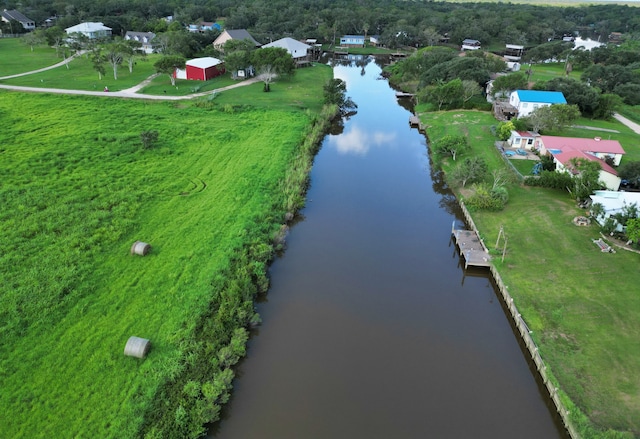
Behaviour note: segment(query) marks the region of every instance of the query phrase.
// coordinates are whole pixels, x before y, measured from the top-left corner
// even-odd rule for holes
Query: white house
[[[549,154],[553,157],[557,172],[574,172],[571,168],[570,162],[573,158],[599,162],[602,168],[600,172],[599,179],[605,186],[608,190],[618,191],[621,181],[615,168],[607,163],[606,159],[610,159],[614,166],[618,166],[625,152],[619,142],[614,140],[604,140],[598,137],[594,138],[574,138],[550,136],[540,136],[538,140],[539,149],[541,154]]]
[[[364,35],[345,35],[340,38],[340,46],[349,47],[365,47],[365,39]]]
[[[517,118],[527,116],[536,109],[542,107],[557,104],[567,104],[566,100],[562,92],[551,91],[521,90],[517,90],[512,92],[509,98],[509,104],[517,110]]]
[[[79,33],[84,35],[90,39],[104,38],[105,37],[111,36],[112,29],[108,27],[104,26],[104,24],[100,22],[85,22],[65,29],[68,36],[74,33]]]
[[[292,57],[296,63],[304,62],[308,60],[308,53],[312,46],[306,44],[289,37],[286,37],[264,45],[261,48],[277,47],[286,49],[287,51]]]
[[[152,41],[155,38],[156,34],[152,32],[137,32],[127,31],[125,35],[125,40],[132,40],[141,43],[141,48],[145,53],[150,54],[154,52],[155,46]]]
[[[636,192],[624,192],[601,190],[603,191],[597,191],[591,196],[592,204],[600,204],[603,208],[604,213],[595,218],[600,225],[604,225],[606,219],[618,213],[623,213],[625,209],[634,205],[640,209],[640,193]],[[616,228],[617,231],[623,231],[623,228],[619,223]]]
[[[8,23],[12,20],[19,22],[25,30],[34,30],[36,26],[34,21],[28,18],[20,12],[16,10],[8,10],[4,9],[6,10],[0,11],[0,20]],[[12,32],[17,31],[17,29],[13,29]]]
[[[473,39],[464,39],[462,43],[461,48],[462,51],[467,50],[477,50],[481,49],[481,42],[477,40]]]
[[[506,44],[505,49],[505,53],[504,58],[509,61],[520,61],[521,58],[524,52],[524,46],[522,45]]]
[[[540,149],[540,143],[539,141],[540,135],[531,131],[517,131],[513,130],[510,137],[508,141],[509,146],[513,148],[517,148],[529,150],[536,149]]]

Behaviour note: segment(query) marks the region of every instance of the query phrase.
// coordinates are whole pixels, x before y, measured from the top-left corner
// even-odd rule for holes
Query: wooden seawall
[[[489,260],[485,266],[488,266],[492,275],[503,303],[511,317],[511,320],[536,369],[544,387],[547,391],[549,397],[569,436],[573,439],[579,439],[580,436],[570,418],[570,412],[565,406],[560,397],[559,389],[556,382],[552,381],[546,371],[546,366],[537,346],[532,336],[533,331],[528,326],[521,315],[503,280],[494,265]],[[460,238],[463,242],[467,242],[466,246],[474,246],[479,245],[486,252],[486,248],[483,242],[479,239],[477,229],[464,203],[459,200],[459,204],[461,208],[467,224],[471,230],[455,230],[455,221],[452,226],[452,233],[457,232],[463,232],[472,233],[471,238],[465,238],[469,235],[464,234],[460,234]],[[465,256],[466,265],[471,265],[468,260]],[[478,245],[473,240],[478,238]],[[465,254],[461,248],[461,254]],[[472,255],[470,252],[469,256],[471,259]]]

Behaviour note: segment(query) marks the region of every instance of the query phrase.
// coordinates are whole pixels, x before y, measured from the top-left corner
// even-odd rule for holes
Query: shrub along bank
[[[313,156],[334,109],[326,109],[322,114],[299,103],[313,101],[318,109],[323,85],[332,75],[328,66],[303,69],[281,86],[305,91],[295,105],[243,105],[243,88],[224,92],[225,104],[208,101],[168,103],[0,92],[0,110],[5,126],[0,134],[0,200],[0,249],[0,404],[4,409],[0,437],[196,437],[204,431],[204,423],[216,420],[232,386],[233,366],[244,353],[248,327],[259,320],[253,309],[254,296],[268,287],[266,271],[285,222],[304,202],[304,192]],[[150,339],[153,347],[144,361],[123,356],[124,345],[131,335]],[[145,257],[129,255],[131,244],[138,239],[152,244],[152,251]],[[150,148],[144,148],[139,134],[157,130],[158,138]]]
[[[504,210],[497,212],[479,210],[472,212],[473,219],[487,245],[494,254],[494,263],[528,325],[551,374],[557,383],[573,423],[584,438],[631,438],[640,436],[640,425],[637,415],[640,404],[640,378],[636,372],[640,367],[640,328],[637,324],[640,318],[640,296],[636,293],[640,275],[637,269],[639,254],[619,250],[614,254],[602,253],[592,240],[600,237],[597,225],[578,227],[571,222],[575,216],[586,214],[564,191],[522,186],[513,182],[508,185],[509,199]],[[464,111],[421,113],[421,120],[427,127],[430,144],[445,135],[463,133],[468,137],[471,147],[457,161],[467,156],[481,156],[492,170],[507,168],[494,145],[490,127],[496,124],[490,114]],[[570,135],[588,137],[600,135],[617,139],[615,133],[573,129]],[[498,249],[494,248],[501,226],[507,235],[507,247],[505,259],[501,261],[503,239]],[[621,130],[620,141],[627,138],[627,130],[616,122],[599,122],[600,128]],[[634,154],[637,142],[626,142],[624,147]],[[451,169],[451,158],[440,161],[445,170]],[[465,191],[456,190],[456,196],[465,198]],[[494,178],[488,173],[488,184]]]

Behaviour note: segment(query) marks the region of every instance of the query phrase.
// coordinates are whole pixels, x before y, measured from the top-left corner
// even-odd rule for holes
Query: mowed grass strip
[[[0,266],[0,406],[5,408],[0,437],[135,437],[160,385],[182,373],[185,352],[182,345],[210,305],[212,280],[229,266],[230,258],[245,244],[262,236],[264,228],[277,230],[283,211],[276,208],[282,201],[279,187],[311,116],[306,112],[243,108],[205,107],[190,103],[153,103],[112,99],[107,107],[97,99],[0,92],[0,113],[7,125],[1,135],[1,165]],[[130,335],[151,339],[153,348],[145,361],[123,357],[124,345]],[[154,148],[143,151],[139,137],[141,130],[158,130],[160,139]],[[129,255],[130,246],[138,239],[152,244],[152,252],[144,257]],[[330,69],[318,69],[316,74],[330,76]],[[316,95],[321,96],[319,77]]]
[[[63,58],[57,57],[55,49],[44,46],[34,46],[33,51],[30,46],[24,44],[22,38],[0,38],[0,56],[3,60],[0,64],[0,77],[22,73],[47,67],[63,61]]]
[[[604,253],[591,241],[600,237],[597,225],[578,227],[571,222],[575,216],[586,215],[565,192],[512,184],[508,187],[510,199],[502,212],[475,211],[472,215],[486,244],[495,254],[494,262],[540,348],[541,355],[549,366],[547,370],[558,380],[560,389],[567,395],[572,418],[584,436],[598,438],[635,437],[640,435],[640,377],[636,372],[640,367],[640,297],[637,293],[640,274],[637,270],[640,254],[619,250],[614,254]],[[484,156],[491,168],[503,165],[494,146],[495,137],[490,134],[490,126],[497,124],[490,114],[481,115],[476,112],[453,111],[422,114],[422,120],[428,126],[427,133],[432,140],[446,134],[465,133],[472,142],[472,154]],[[639,149],[626,128],[616,122],[580,121],[585,125],[617,130],[621,133],[573,128],[554,134],[587,137],[595,135],[623,141],[628,154],[635,156]],[[505,262],[501,262],[502,248],[494,249],[501,225],[508,238]],[[446,168],[452,165],[449,160],[444,162]]]
[[[117,68],[117,79],[114,78],[113,68],[105,63],[105,73],[100,80],[98,73],[85,53],[73,59],[66,65],[60,66],[41,72],[9,79],[2,80],[2,84],[42,88],[53,88],[92,91],[102,91],[106,86],[111,91],[118,91],[132,87],[142,82],[156,72],[152,64],[158,59],[160,55],[151,55],[138,59],[131,72],[125,62]],[[31,59],[28,55],[22,58]],[[63,60],[59,59],[52,64]],[[31,70],[24,68],[25,72]]]

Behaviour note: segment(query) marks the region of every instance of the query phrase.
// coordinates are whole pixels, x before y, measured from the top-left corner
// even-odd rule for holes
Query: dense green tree
[[[626,235],[628,239],[636,243],[636,246],[640,241],[640,218],[633,218],[629,219],[626,225]]]
[[[523,57],[523,61],[534,63],[538,63],[554,59],[559,61],[564,60],[566,56],[573,47],[574,42],[556,41],[545,43],[534,47],[528,50]]]
[[[455,57],[444,63],[437,64],[429,69],[421,75],[421,84],[426,85],[432,85],[442,81],[447,82],[454,79],[467,80],[471,80],[483,86],[490,80],[490,73],[484,58],[470,56],[466,57]]]
[[[171,55],[169,56],[164,56],[160,59],[154,63],[154,67],[157,73],[167,74],[170,78],[172,86],[175,86],[175,80],[174,73],[176,69],[185,69],[186,59],[181,56]]]
[[[97,71],[99,76],[99,80],[102,80],[103,75],[105,75],[106,70],[105,65],[107,62],[106,56],[102,53],[103,51],[101,47],[95,47],[89,54],[89,59],[92,64],[93,69]]]
[[[503,121],[499,122],[496,130],[496,134],[500,141],[506,141],[510,138],[512,130],[515,130],[515,127],[512,121]]]
[[[454,79],[448,82],[440,81],[435,85],[428,86],[422,95],[426,101],[435,105],[439,111],[443,109],[449,109],[458,108],[462,102],[463,90],[462,81],[459,79]]]
[[[475,97],[481,95],[483,90],[477,82],[469,80],[463,80],[462,83],[462,98],[463,104],[466,103]]]
[[[581,79],[591,85],[599,88],[606,93],[612,92],[618,85],[630,83],[640,83],[640,76],[631,69],[617,64],[613,64],[611,65],[594,65],[585,70],[581,76]]]
[[[432,143],[432,151],[441,156],[451,156],[454,161],[458,155],[466,151],[470,148],[467,138],[463,135],[446,135]]]
[[[576,105],[558,104],[559,105],[544,106],[536,109],[531,114],[524,118],[529,128],[535,132],[557,130],[561,130],[575,121],[580,115],[580,111]]]
[[[598,90],[583,82],[570,78],[565,78],[562,77],[553,79],[545,83],[545,89],[562,92],[568,104],[573,104],[577,105],[581,113],[588,115],[593,115],[598,106],[599,95]]]
[[[572,184],[570,188],[568,188],[572,196],[578,201],[582,201],[588,199],[591,194],[603,187],[599,180],[599,173],[601,169],[600,163],[596,161],[592,161],[581,158],[571,158],[566,169],[572,174]]]
[[[527,89],[528,85],[527,78],[525,74],[521,72],[517,72],[497,77],[492,83],[491,93],[495,98],[495,96],[506,95],[510,92],[516,90]]]
[[[640,187],[640,161],[629,161],[621,165],[618,170],[618,174],[620,178],[627,181],[631,186],[636,187]]]
[[[264,67],[269,66],[279,75],[289,76],[294,74],[296,67],[295,63],[292,57],[286,49],[278,47],[270,47],[266,48],[263,48],[253,51],[251,55],[251,61],[254,67],[258,70],[260,70]]]
[[[626,84],[620,84],[615,87],[614,93],[621,97],[625,104],[634,106],[635,105],[640,105],[640,84],[632,83],[628,83]]]
[[[255,44],[248,40],[228,40],[225,44],[223,50],[223,56],[227,71],[230,71],[233,78],[237,78],[238,71],[245,70],[249,68],[252,62],[251,60],[252,54],[256,49]]]
[[[477,182],[483,179],[486,175],[488,171],[488,167],[482,156],[466,157],[462,162],[455,166],[448,176],[448,181],[454,186],[459,186],[464,187],[469,183]]]
[[[598,105],[596,109],[593,113],[593,118],[604,119],[610,119],[617,110],[622,104],[622,98],[615,94],[600,94],[598,101]]]

